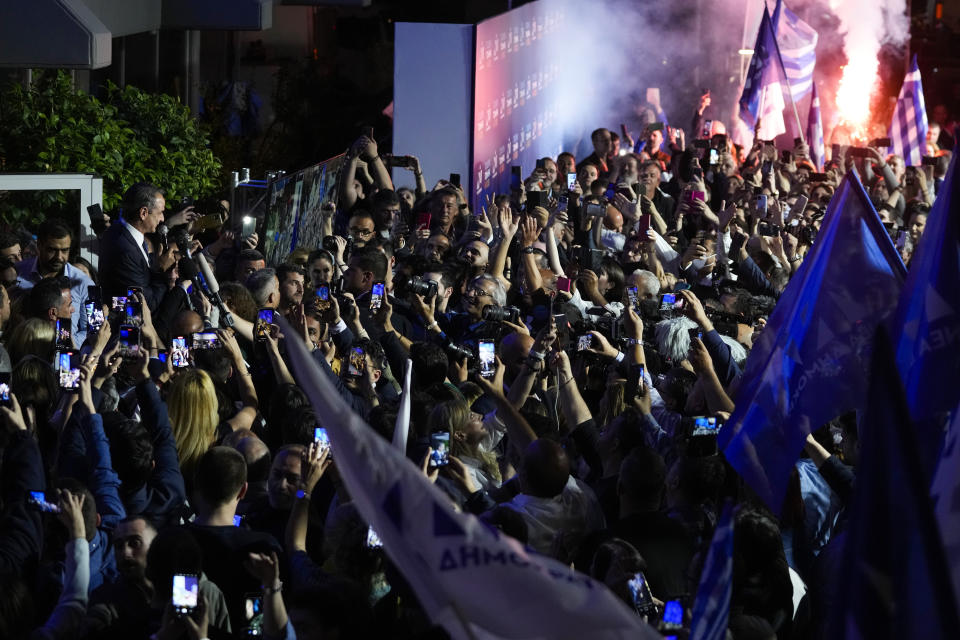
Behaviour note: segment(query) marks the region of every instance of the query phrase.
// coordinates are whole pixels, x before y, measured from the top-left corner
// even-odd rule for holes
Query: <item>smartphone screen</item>
[[[638,217],[637,230],[640,236],[641,240],[646,241],[649,229],[651,228],[651,214],[644,214]]]
[[[712,120],[705,120],[702,128],[701,137],[705,138],[709,138],[711,136],[712,128]]]
[[[766,215],[768,208],[768,202],[767,195],[763,194],[757,196],[756,202],[758,211]]]
[[[366,544],[367,547],[373,549],[378,548],[382,548],[383,544],[379,536],[372,527],[368,527],[368,531],[367,535]]]
[[[557,200],[557,211],[567,211],[568,207],[568,196],[564,195],[560,195]]]
[[[328,284],[322,284],[316,288],[316,295],[319,300],[325,302],[329,301],[330,288]]]
[[[72,349],[74,345],[73,346],[71,331],[71,318],[58,318],[56,321],[56,342],[57,348],[68,349]]]
[[[323,449],[329,452],[331,449],[331,443],[326,429],[322,427],[316,427],[314,431],[314,441]]]
[[[193,333],[192,349],[199,350],[209,350],[221,348],[220,347],[219,339],[216,332],[212,331],[205,332]]]
[[[173,578],[172,595],[172,603],[176,612],[181,615],[190,613],[197,606],[199,589],[198,582],[198,576],[189,574],[174,574]]]
[[[629,287],[627,290],[629,300],[632,307],[636,309],[638,306],[638,287]]]
[[[709,165],[717,165],[719,161],[718,156],[718,150],[712,147],[709,152]]]
[[[664,629],[680,629],[683,625],[683,606],[679,600],[673,600],[665,603],[662,621]]]
[[[115,311],[122,312],[124,311],[126,306],[127,300],[126,296],[116,296],[112,298],[111,309]]]
[[[98,332],[103,325],[105,319],[104,318],[103,310],[100,304],[99,300],[92,300],[88,299],[84,306],[84,311],[88,328],[89,331]]]
[[[243,515],[234,515],[233,518],[233,525],[236,527],[240,527],[242,524],[244,517]]]
[[[267,308],[259,309],[254,330],[256,340],[263,341],[269,336],[270,326],[274,320],[274,310]]]
[[[478,347],[478,358],[480,366],[480,375],[485,378],[489,378],[493,376],[496,370],[495,357],[495,349],[493,341],[485,340],[480,340]]]
[[[385,292],[385,286],[384,282],[375,282],[373,285],[370,300],[370,309],[373,313],[379,310],[382,305]]]
[[[248,593],[244,595],[244,612],[246,625],[243,633],[247,636],[263,636],[263,608],[262,595],[259,593]]]
[[[12,374],[9,372],[0,373],[0,407],[11,407],[11,401],[10,396],[11,386],[10,388]]]
[[[557,333],[557,344],[560,349],[566,349],[570,343],[570,339],[569,322],[565,314],[555,314],[553,317]]]
[[[75,360],[71,351],[57,353],[57,365],[60,388],[71,392],[79,389],[80,369],[74,367]]]
[[[254,234],[256,230],[256,218],[249,216],[245,216],[242,218],[241,239],[247,239]]]
[[[566,173],[567,189],[569,191],[574,191],[576,183],[576,173]]]
[[[28,491],[27,502],[29,506],[42,512],[49,513],[59,513],[60,509],[56,503],[48,502],[44,491]]]
[[[557,290],[569,293],[571,291],[572,283],[571,279],[566,277],[557,277]]]
[[[361,376],[365,365],[365,353],[361,347],[355,347],[351,350],[348,365],[348,373],[350,376],[357,377]]]
[[[592,345],[593,336],[590,334],[585,334],[578,337],[577,351],[584,351],[590,348]]]
[[[189,366],[189,348],[184,337],[180,336],[172,339],[169,353],[172,363],[175,368],[183,368]]]
[[[642,615],[647,615],[656,610],[655,604],[643,572],[637,572],[628,582],[628,587],[635,610]]]
[[[119,351],[122,358],[133,359],[139,354],[140,338],[140,328],[130,325],[121,325],[119,329]]]
[[[613,182],[610,182],[607,187],[604,196],[608,201],[612,201],[616,194],[617,185]]]
[[[430,446],[432,450],[430,457],[430,467],[436,467],[445,466],[449,464],[450,445],[450,432],[435,432],[430,435]]]

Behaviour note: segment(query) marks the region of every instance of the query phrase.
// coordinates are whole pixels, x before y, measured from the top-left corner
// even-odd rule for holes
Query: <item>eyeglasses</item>
[[[474,287],[466,292],[466,295],[470,297],[492,297],[492,295],[484,290],[477,287]]]
[[[369,229],[350,227],[349,231],[352,235],[361,236],[367,236],[371,235],[375,232]]]

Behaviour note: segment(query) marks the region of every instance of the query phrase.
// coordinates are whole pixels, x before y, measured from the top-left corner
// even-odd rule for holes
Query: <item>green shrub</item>
[[[167,95],[150,94],[131,86],[121,89],[110,83],[103,100],[73,88],[68,73],[61,71],[38,73],[32,86],[11,85],[0,96],[0,170],[7,172],[68,172],[97,174],[104,179],[104,209],[110,211],[118,206],[124,190],[134,182],[149,181],[166,190],[169,200],[188,195],[198,198],[216,193],[222,186],[221,164],[209,148],[208,133],[184,105]],[[76,208],[76,196],[66,192],[11,192],[0,204],[0,211],[9,224],[35,222],[47,215]]]

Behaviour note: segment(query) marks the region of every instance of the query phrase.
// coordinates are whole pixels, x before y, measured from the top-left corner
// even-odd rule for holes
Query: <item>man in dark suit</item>
[[[103,296],[107,299],[114,296],[126,296],[128,287],[141,287],[150,310],[156,309],[168,288],[164,275],[151,269],[149,247],[144,235],[154,233],[164,218],[165,201],[163,193],[158,187],[148,183],[137,183],[130,187],[124,195],[122,203],[122,219],[108,229],[101,238],[100,269]]]

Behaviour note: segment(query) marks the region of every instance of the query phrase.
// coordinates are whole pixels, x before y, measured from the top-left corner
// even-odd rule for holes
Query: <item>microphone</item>
[[[160,237],[161,245],[165,251],[168,246],[168,228],[162,221],[158,226],[156,230],[157,233]]]
[[[195,255],[194,258],[201,276],[200,280],[205,292],[213,304],[216,304],[220,311],[221,317],[225,326],[230,327],[234,327],[234,319],[219,295],[219,285],[204,255],[200,252]]]

